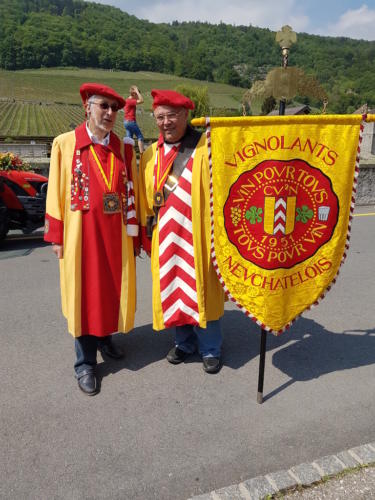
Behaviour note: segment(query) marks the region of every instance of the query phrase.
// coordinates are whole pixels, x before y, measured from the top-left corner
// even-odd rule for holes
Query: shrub
[[[195,104],[195,109],[191,111],[191,118],[208,116],[210,109],[209,101],[208,90],[206,86],[197,86],[182,84],[175,87],[175,90],[190,98]]]

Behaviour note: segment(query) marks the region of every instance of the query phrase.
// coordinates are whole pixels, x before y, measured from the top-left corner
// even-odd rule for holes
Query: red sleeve
[[[133,152],[133,148],[131,144],[124,144],[124,156],[126,169],[129,180],[132,180],[132,162]]]
[[[55,243],[61,245],[63,244],[63,240],[64,224],[61,220],[56,219],[46,213],[45,219],[44,240],[48,242]]]
[[[135,249],[139,249],[141,246],[140,237],[138,236],[134,237],[133,238],[133,246]]]

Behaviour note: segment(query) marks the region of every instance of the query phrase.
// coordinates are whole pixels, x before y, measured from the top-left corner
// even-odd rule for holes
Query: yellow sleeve
[[[46,215],[44,239],[47,241],[59,244],[63,244],[64,221],[65,201],[65,193],[66,187],[65,176],[62,171],[62,161],[61,148],[57,137],[55,138],[52,145],[47,194],[46,205]]]
[[[151,252],[151,238],[147,234],[147,222],[148,218],[154,215],[152,204],[151,207],[147,196],[146,183],[147,185],[146,172],[146,168],[148,164],[148,160],[152,161],[152,157],[150,158],[149,150],[141,156],[139,172],[139,215],[140,227],[141,245],[145,251]]]

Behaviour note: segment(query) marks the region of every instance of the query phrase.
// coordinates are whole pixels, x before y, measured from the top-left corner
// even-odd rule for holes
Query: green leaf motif
[[[297,212],[296,221],[300,221],[303,223],[307,223],[313,216],[313,210],[309,209],[309,207],[305,205],[303,205],[300,209],[299,206],[296,210]]]
[[[248,210],[247,210],[245,214],[245,218],[252,224],[254,224],[258,222],[262,222],[262,218],[261,215],[263,211],[262,208],[258,208],[258,207],[253,206]]]

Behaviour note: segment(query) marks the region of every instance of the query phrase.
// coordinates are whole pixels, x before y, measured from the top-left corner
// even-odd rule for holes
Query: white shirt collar
[[[91,140],[94,144],[100,144],[104,146],[108,146],[110,141],[110,133],[107,134],[104,138],[105,139],[100,140],[91,132],[88,126],[88,124],[86,121],[86,129],[89,136]]]
[[[176,147],[180,145],[180,142],[174,143],[168,143],[164,142],[164,155],[168,154],[171,149],[175,146],[177,146]]]

